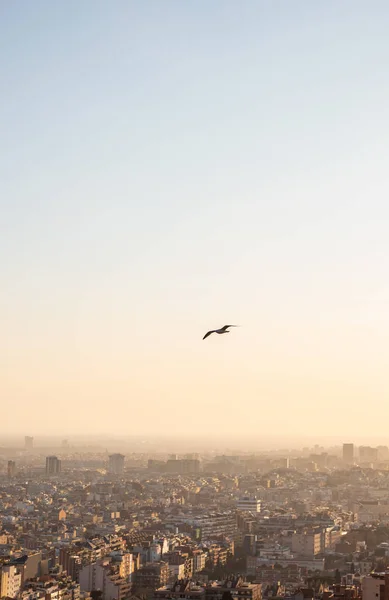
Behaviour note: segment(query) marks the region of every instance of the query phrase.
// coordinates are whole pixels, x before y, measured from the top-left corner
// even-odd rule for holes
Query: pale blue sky
[[[353,431],[376,421],[358,408],[372,403],[388,417],[387,346],[389,331],[388,235],[389,85],[389,4],[384,0],[137,0],[7,1],[0,3],[0,257],[2,334],[0,344],[2,397],[22,409],[17,421],[9,415],[9,430],[44,432],[41,418],[48,406],[68,407],[54,431],[78,432],[87,426],[98,431],[157,430],[197,416],[203,428],[212,431],[217,421],[227,431],[235,429],[236,408],[243,403],[251,432],[277,425],[279,432],[315,428],[317,403],[331,409],[336,434],[346,425]],[[200,342],[205,329],[234,321],[244,326],[228,335]],[[214,420],[206,423],[205,408]]]

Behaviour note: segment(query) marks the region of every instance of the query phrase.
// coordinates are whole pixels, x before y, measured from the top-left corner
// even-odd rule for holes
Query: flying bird
[[[222,334],[229,333],[228,328],[233,327],[239,327],[236,325],[226,325],[218,329],[208,331],[205,335],[204,334],[203,340],[205,339],[213,333]]]

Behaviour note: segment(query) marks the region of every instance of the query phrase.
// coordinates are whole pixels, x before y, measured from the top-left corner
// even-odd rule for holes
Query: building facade
[[[18,595],[21,589],[22,583],[22,575],[20,571],[17,567],[10,565],[2,565],[0,573],[0,597],[3,598],[3,597],[14,598]]]

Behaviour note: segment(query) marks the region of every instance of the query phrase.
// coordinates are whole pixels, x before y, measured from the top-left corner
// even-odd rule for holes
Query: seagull
[[[203,340],[205,339],[213,333],[222,334],[229,333],[228,328],[233,327],[239,327],[236,325],[226,325],[218,329],[208,331],[205,335],[204,334]]]

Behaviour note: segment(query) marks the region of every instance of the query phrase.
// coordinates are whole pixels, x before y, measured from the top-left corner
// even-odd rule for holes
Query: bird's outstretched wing
[[[226,325],[224,326],[219,330],[224,331],[227,329],[231,327],[239,327],[236,325]]]
[[[205,339],[213,333],[215,332],[215,330],[211,330],[209,331],[204,335],[203,340]]]

